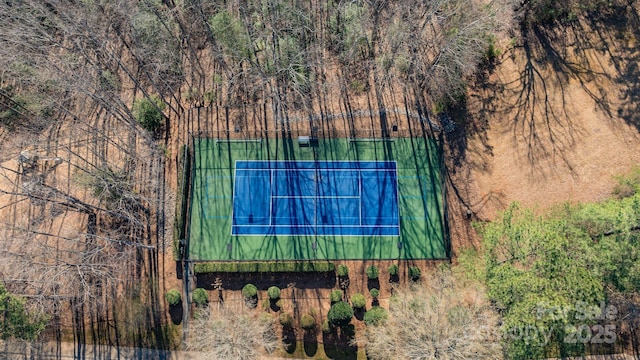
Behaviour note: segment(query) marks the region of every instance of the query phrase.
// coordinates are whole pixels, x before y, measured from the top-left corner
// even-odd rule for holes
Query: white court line
[[[270,198],[269,213],[269,225],[272,225],[272,221],[273,205],[273,195],[272,197],[273,189],[273,179],[275,178],[273,175],[273,171],[275,170],[271,170],[269,176],[270,174],[270,183],[269,194]]]
[[[299,198],[302,199],[306,199],[311,198],[309,199],[324,198],[347,199],[359,199],[362,197],[358,196],[305,196],[285,195],[279,195],[277,196],[271,196],[271,198],[291,198],[295,199]]]
[[[363,238],[373,238],[392,237],[396,238],[400,237],[400,234],[342,234],[344,233],[336,234],[329,234],[325,233],[317,234],[315,232],[297,233],[299,234],[289,233],[279,234],[271,233],[251,234],[239,233],[233,234],[233,231],[231,236],[240,237],[258,237],[262,238],[271,237],[287,236],[292,237],[313,236],[324,237],[345,237],[352,238],[356,237]]]
[[[395,172],[396,178],[396,184],[395,193],[398,204],[397,211],[399,212],[398,175],[397,161],[364,161],[342,160],[325,160],[321,161],[313,160],[235,160],[234,169],[234,182],[233,189],[231,218],[233,223],[233,211],[236,195],[236,186],[238,175],[238,171],[248,171],[252,172],[263,171],[269,171],[271,176],[270,183],[270,193],[272,192],[274,179],[281,177],[289,177],[292,172],[300,172],[313,171],[314,173],[323,171],[350,171],[357,172],[351,176],[344,176],[343,178],[357,178],[359,187],[359,196],[275,196],[270,194],[269,225],[248,225],[232,224],[231,236],[264,236],[268,234],[243,235],[233,234],[233,227],[288,227],[292,229],[325,227],[334,228],[370,228],[374,227],[389,228],[398,228],[398,235],[378,235],[381,236],[399,236],[400,230],[400,218],[399,213],[397,218],[397,225],[362,225],[362,184],[363,172]],[[273,219],[272,208],[274,198],[309,198],[313,199],[324,198],[349,199],[359,199],[360,215],[359,220],[361,225],[318,225],[316,220],[316,224],[311,227],[307,224],[298,226],[288,225],[279,225],[273,224]],[[237,165],[238,161],[264,163],[264,162],[293,163],[299,162],[306,163],[351,163],[355,166],[346,168],[297,168],[293,167],[289,168],[280,168],[276,166],[273,168],[244,168],[238,169]],[[390,168],[359,168],[358,163],[384,163],[395,164]],[[239,177],[265,177],[261,174],[243,174]],[[279,176],[277,174],[278,170],[285,173]],[[359,234],[351,236],[370,236]],[[319,183],[314,175],[314,182]]]
[[[290,225],[240,225],[236,224],[235,227],[289,227],[295,229],[308,228],[312,229],[316,227],[321,227],[344,228],[378,228],[376,227],[385,228],[393,228],[398,226],[396,225],[317,225],[319,226],[303,225],[298,226]]]
[[[234,214],[235,203],[236,193],[236,189],[237,179],[236,174],[237,166],[236,168],[237,162],[239,160],[235,160],[234,165],[233,186],[232,193],[232,197],[231,216],[230,215],[231,223],[231,232],[230,236],[234,236],[233,232]]]
[[[400,202],[398,177],[398,171],[396,167],[396,184],[395,191],[396,199],[396,203],[397,209],[396,207],[397,215],[397,222],[398,234],[400,234],[400,224],[401,220],[400,213]]]
[[[358,174],[358,191],[360,199],[359,206],[359,220],[361,226],[362,224],[362,182],[362,178],[361,174]]]
[[[298,162],[307,163],[313,162],[314,163],[397,163],[397,160],[237,160],[235,161],[250,162],[269,162],[290,163],[294,163]]]
[[[304,172],[311,171],[315,172],[328,171],[346,171],[369,172],[376,172],[385,171],[392,172],[398,170],[393,168],[383,169],[369,169],[353,168],[331,169],[322,169],[324,168],[319,169],[301,168],[242,168],[236,170],[243,171],[270,171],[293,172]]]

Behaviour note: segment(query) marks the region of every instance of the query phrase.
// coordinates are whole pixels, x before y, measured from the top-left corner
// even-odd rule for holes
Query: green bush
[[[237,58],[251,58],[252,54],[252,46],[251,39],[243,24],[242,20],[226,10],[222,10],[209,18],[209,24],[212,32],[216,40],[227,54]]]
[[[364,321],[366,325],[378,325],[384,322],[388,318],[388,314],[386,310],[379,306],[374,306],[369,310],[365,312],[364,317]]]
[[[350,322],[354,315],[352,307],[346,302],[341,301],[332,305],[327,315],[329,323],[335,326],[345,326]]]
[[[280,298],[281,290],[276,286],[272,286],[268,288],[267,292],[269,299],[274,300],[276,300]]]
[[[309,331],[315,329],[316,327],[316,321],[314,317],[312,315],[308,314],[304,314],[301,318],[300,322],[302,328]]]
[[[215,90],[209,90],[204,93],[204,97],[205,105],[211,105],[216,103],[217,98],[217,94]]]
[[[200,306],[205,305],[208,301],[208,295],[206,290],[202,288],[197,288],[193,291],[192,295],[192,299],[194,303],[198,306]]]
[[[281,313],[279,317],[279,321],[281,325],[287,327],[291,327],[293,323],[293,316],[289,313]]]
[[[165,298],[168,303],[173,306],[179,304],[181,300],[181,294],[179,290],[175,289],[171,289],[165,293]]]
[[[365,307],[366,303],[366,299],[364,295],[359,293],[355,293],[351,298],[351,302],[353,307],[356,308],[361,309]]]
[[[133,108],[133,116],[143,128],[151,132],[154,132],[164,124],[165,115],[161,112],[167,107],[160,98],[154,95],[148,98],[144,98],[134,101]]]
[[[640,191],[640,167],[635,167],[629,174],[625,176],[617,177],[618,183],[614,188],[612,193],[617,199],[621,199],[633,196],[635,194]]]
[[[378,279],[379,274],[379,270],[377,266],[373,265],[367,267],[366,272],[367,278],[373,280]]]
[[[267,312],[263,312],[258,316],[258,320],[262,323],[268,324],[271,325],[275,322],[274,321],[273,315]]]
[[[348,266],[344,265],[339,265],[337,269],[337,272],[338,276],[343,277],[348,276],[349,272],[349,270]]]
[[[370,296],[375,299],[377,299],[379,295],[379,290],[375,288],[372,288],[370,291]]]
[[[398,265],[394,264],[393,264],[389,266],[388,271],[391,276],[397,276],[399,272],[399,270]]]
[[[421,271],[419,267],[415,266],[411,266],[409,269],[409,276],[412,280],[416,280],[420,278],[421,274]]]
[[[328,320],[324,320],[321,325],[321,328],[322,332],[327,333],[331,333],[333,330]]]
[[[252,298],[256,296],[257,296],[257,289],[255,285],[251,284],[248,284],[244,286],[242,290],[242,293],[245,298]]]
[[[331,303],[335,303],[341,301],[343,296],[343,292],[340,290],[335,290],[330,293],[330,299]]]
[[[278,299],[275,304],[276,307],[280,309],[283,307],[283,301],[282,299]]]
[[[3,319],[0,325],[0,337],[4,340],[11,338],[32,341],[36,340],[45,328],[50,317],[49,316],[34,309],[28,310],[25,297],[13,294],[6,289],[3,282],[0,280],[0,309]]]
[[[335,266],[333,262],[317,261],[293,262],[217,262],[195,263],[194,270],[195,274],[202,273],[261,273],[294,272],[331,272],[335,271]]]
[[[13,128],[20,118],[21,118],[23,111],[20,110],[27,108],[28,104],[24,97],[17,95],[13,95],[13,87],[8,87],[6,88],[0,88],[1,91],[9,96],[6,97],[10,99],[8,102],[14,104],[4,107],[0,108],[0,125],[3,125],[9,128]]]

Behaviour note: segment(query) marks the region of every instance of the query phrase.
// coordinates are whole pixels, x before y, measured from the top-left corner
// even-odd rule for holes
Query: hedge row
[[[334,263],[321,261],[312,261],[310,262],[229,262],[196,263],[194,267],[194,272],[197,273],[256,273],[279,272],[331,272],[335,271],[335,267]]]

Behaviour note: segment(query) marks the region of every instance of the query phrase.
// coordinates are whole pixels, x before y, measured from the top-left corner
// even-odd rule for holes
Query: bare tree
[[[156,305],[158,261],[164,227],[165,164],[171,145],[192,130],[200,130],[200,118],[190,123],[184,116],[183,101],[250,108],[239,119],[306,119],[319,112],[325,117],[339,107],[348,116],[366,102],[381,116],[385,113],[386,99],[409,87],[432,103],[457,96],[480,60],[490,32],[500,31],[509,13],[506,2],[476,0],[309,2],[276,0],[208,2],[193,0],[183,2],[139,0],[53,1],[0,1],[0,235],[0,272],[11,291],[19,290],[45,310],[72,319],[79,342],[84,341],[85,325],[101,324],[108,339],[119,339],[115,307],[128,299],[146,297],[146,306]],[[161,130],[154,134],[141,127],[131,112],[135,100],[156,98],[161,102],[149,101],[165,118],[164,137],[167,154],[158,141]],[[353,94],[372,100],[350,103]],[[141,278],[149,279],[147,288],[140,290]]]
[[[465,283],[463,279],[455,278],[448,269],[423,279],[423,283],[414,285],[409,288],[398,289],[390,300],[388,320],[380,325],[366,327],[366,345],[368,357],[374,359],[492,359],[501,357],[501,348],[498,337],[498,315],[492,308],[478,284]]]
[[[169,103],[178,91],[165,72],[178,67],[169,50],[162,52],[161,45],[175,50],[175,42],[168,41],[153,45],[146,32],[150,26],[167,40],[175,31],[168,18],[151,4],[126,2],[48,3],[37,1],[11,2],[0,3],[1,31],[0,61],[3,108],[11,110],[12,126],[0,134],[0,207],[2,212],[0,252],[0,273],[8,288],[25,296],[34,304],[52,315],[52,327],[60,338],[62,328],[73,328],[77,343],[85,343],[88,338],[117,342],[130,336],[125,331],[149,331],[154,328],[140,323],[130,330],[122,326],[127,315],[113,310],[129,298],[151,307],[157,300],[157,251],[162,223],[164,155],[149,133],[136,123],[131,110],[135,93],[148,98],[155,91]],[[162,325],[156,309],[151,320],[158,328]],[[148,49],[151,45],[160,51],[154,59]],[[139,283],[142,278],[152,284],[141,290]],[[169,113],[180,113],[179,107],[169,105]]]
[[[377,57],[381,59],[376,67],[380,73],[376,77],[388,83],[390,74],[396,77],[395,83],[406,79],[423,90],[428,98],[435,102],[455,99],[464,94],[465,84],[469,77],[475,73],[487,50],[492,36],[499,34],[510,27],[513,21],[510,3],[506,1],[496,1],[484,2],[473,0],[435,0],[437,1],[400,2],[384,7],[380,15],[388,25],[376,45]],[[375,33],[382,29],[373,29]]]
[[[256,313],[246,308],[240,303],[226,303],[222,306],[202,309],[196,314],[195,319],[190,325],[190,335],[186,343],[186,349],[197,352],[204,359],[255,359],[272,353],[276,350],[281,348],[281,343],[275,331],[275,318],[267,313]]]

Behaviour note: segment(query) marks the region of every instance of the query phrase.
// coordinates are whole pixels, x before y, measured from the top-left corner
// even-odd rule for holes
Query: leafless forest
[[[50,315],[43,338],[66,341],[172,348],[176,337],[166,325],[163,295],[164,282],[165,254],[170,252],[178,149],[190,133],[206,131],[238,132],[267,131],[300,123],[351,130],[371,127],[382,135],[401,118],[414,118],[439,129],[450,125],[439,116],[465,93],[465,81],[477,72],[478,64],[492,60],[491,46],[510,29],[514,15],[511,2],[466,0],[400,1],[306,1],[284,0],[242,1],[158,0],[10,1],[0,2],[0,278],[10,292],[27,297],[29,309]],[[148,130],[136,118],[134,103],[146,99],[162,113],[161,125]],[[366,118],[368,125],[357,125],[356,118]],[[199,109],[211,115],[200,118]]]

